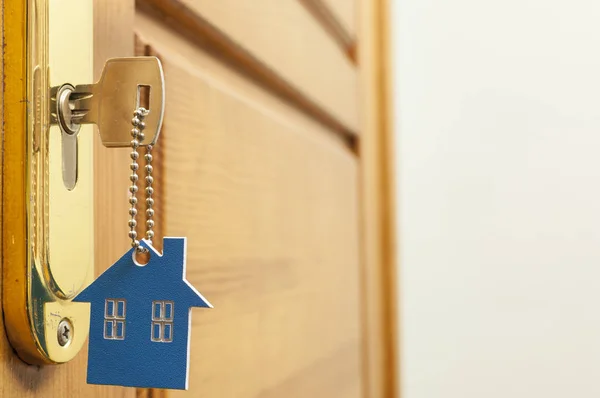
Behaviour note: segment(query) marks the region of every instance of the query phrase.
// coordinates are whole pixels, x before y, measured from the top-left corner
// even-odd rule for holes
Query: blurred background
[[[600,276],[600,182],[599,42],[600,3],[593,1],[521,0],[487,1],[397,0],[392,5],[395,87],[396,147],[400,309],[400,377],[402,398],[595,397],[600,394],[597,374],[600,367],[600,321],[598,280]]]

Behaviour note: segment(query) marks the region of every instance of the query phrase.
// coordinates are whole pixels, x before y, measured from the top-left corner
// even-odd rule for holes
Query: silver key
[[[60,125],[61,129],[68,135],[76,134],[81,124],[97,124],[103,145],[110,147],[130,147],[131,110],[142,106],[150,111],[145,120],[145,138],[141,145],[154,144],[158,137],[162,123],[164,111],[164,77],[161,62],[155,57],[110,58],[106,63],[100,80],[94,84],[81,84],[74,87],[68,84],[53,88],[51,110],[53,122]]]
[[[110,58],[106,63],[99,81],[94,84],[82,84],[75,86],[68,83],[52,88],[50,105],[51,123],[59,125],[61,132],[63,182],[68,190],[74,189],[77,181],[78,149],[77,134],[82,124],[97,124],[103,145],[107,147],[130,147],[131,110],[141,106],[150,111],[145,120],[145,137],[141,145],[155,144],[161,128],[164,111],[164,76],[161,63],[157,57]]]

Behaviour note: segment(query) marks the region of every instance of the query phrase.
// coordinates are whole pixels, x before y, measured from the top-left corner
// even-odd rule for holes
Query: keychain
[[[91,303],[87,382],[92,384],[113,385],[149,388],[188,389],[190,345],[191,307],[213,307],[186,279],[186,238],[165,237],[163,243],[163,254],[159,253],[152,245],[154,234],[154,210],[152,166],[152,145],[147,145],[145,173],[146,215],[146,239],[138,240],[136,231],[138,166],[138,148],[144,140],[144,120],[149,111],[140,107],[134,112],[131,145],[130,205],[129,236],[132,241],[130,250],[76,297],[73,301]],[[150,255],[147,264],[141,264],[135,259],[138,252]]]

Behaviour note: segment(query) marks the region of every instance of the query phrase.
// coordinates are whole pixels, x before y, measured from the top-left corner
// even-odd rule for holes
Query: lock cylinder
[[[71,96],[75,89],[74,85],[68,84],[63,84],[62,86],[51,88],[50,107],[51,123],[59,125],[61,131],[71,135],[76,134],[79,132],[81,125],[75,122],[77,119],[81,119],[81,116],[77,117],[75,110],[74,104],[72,103]]]

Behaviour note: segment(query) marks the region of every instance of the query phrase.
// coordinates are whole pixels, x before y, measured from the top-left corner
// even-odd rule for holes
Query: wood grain
[[[113,387],[86,385],[86,375],[87,349],[83,350],[76,358],[67,364],[55,366],[30,366],[21,361],[13,351],[4,334],[0,337],[0,397],[57,397],[74,396],[97,397],[132,397],[136,391]],[[24,55],[16,56],[22,49],[23,30],[19,29],[10,31],[4,29],[7,20],[13,27],[23,20],[22,12],[25,2],[15,0],[2,3],[3,16],[2,21],[3,33],[2,37],[4,50],[2,60],[3,66],[2,117],[3,127],[6,122],[5,117],[19,117],[17,115],[5,113],[5,94],[24,81],[24,69],[12,62],[17,58],[24,62]],[[131,36],[131,28],[119,28],[120,24],[132,18],[133,4],[122,0],[110,1],[96,1],[95,19],[100,22],[96,24],[96,39],[103,37],[102,29],[110,30],[113,38],[123,37]],[[11,140],[8,147],[3,147],[2,154],[6,149],[11,154],[3,159],[3,169],[10,163],[10,167],[18,167],[21,161],[18,156],[19,150],[12,145],[19,140]],[[104,259],[113,249],[111,242],[107,242],[108,251],[96,250],[96,258]],[[3,203],[21,200],[20,198],[3,196]],[[13,57],[10,65],[5,64],[4,54],[8,53]],[[111,46],[118,52],[121,45],[126,46],[127,40]],[[112,19],[113,26],[108,29],[106,21]],[[3,144],[6,138],[6,129],[3,129]],[[10,91],[8,95],[11,101],[15,99]],[[3,181],[12,185],[18,185],[16,179],[13,184],[9,181]],[[105,222],[96,225],[104,229]],[[101,204],[103,195],[99,195]],[[7,214],[3,207],[3,216]],[[97,235],[103,237],[101,233]]]
[[[257,68],[254,58],[271,70],[271,78],[282,80],[296,89],[325,112],[339,122],[345,131],[358,133],[358,81],[357,72],[352,63],[304,7],[298,1],[261,0],[242,2],[234,0],[137,0],[139,5],[150,5],[157,9],[159,14],[167,15],[166,21],[170,20],[174,28],[182,24],[200,32],[195,36],[201,41],[207,37],[218,45],[222,51],[230,52],[231,56],[246,67]],[[252,57],[247,57],[241,49],[247,51]]]
[[[204,54],[155,26],[153,21],[137,18],[135,27],[138,33],[163,60],[167,84],[167,103],[164,132],[161,143],[164,147],[165,225],[167,236],[188,236],[187,274],[189,279],[216,307],[212,310],[193,310],[190,394],[196,397],[359,397],[362,390],[361,369],[358,210],[358,162],[343,140]],[[187,393],[171,392],[170,396],[183,396]]]
[[[396,283],[396,267],[394,185],[393,128],[391,107],[392,101],[392,77],[390,55],[390,0],[362,0],[360,9],[361,21],[359,59],[361,70],[363,133],[359,149],[361,161],[361,190],[363,285],[363,318],[365,390],[364,396],[372,398],[391,398],[399,395],[397,348],[398,327],[396,321],[397,308]]]

